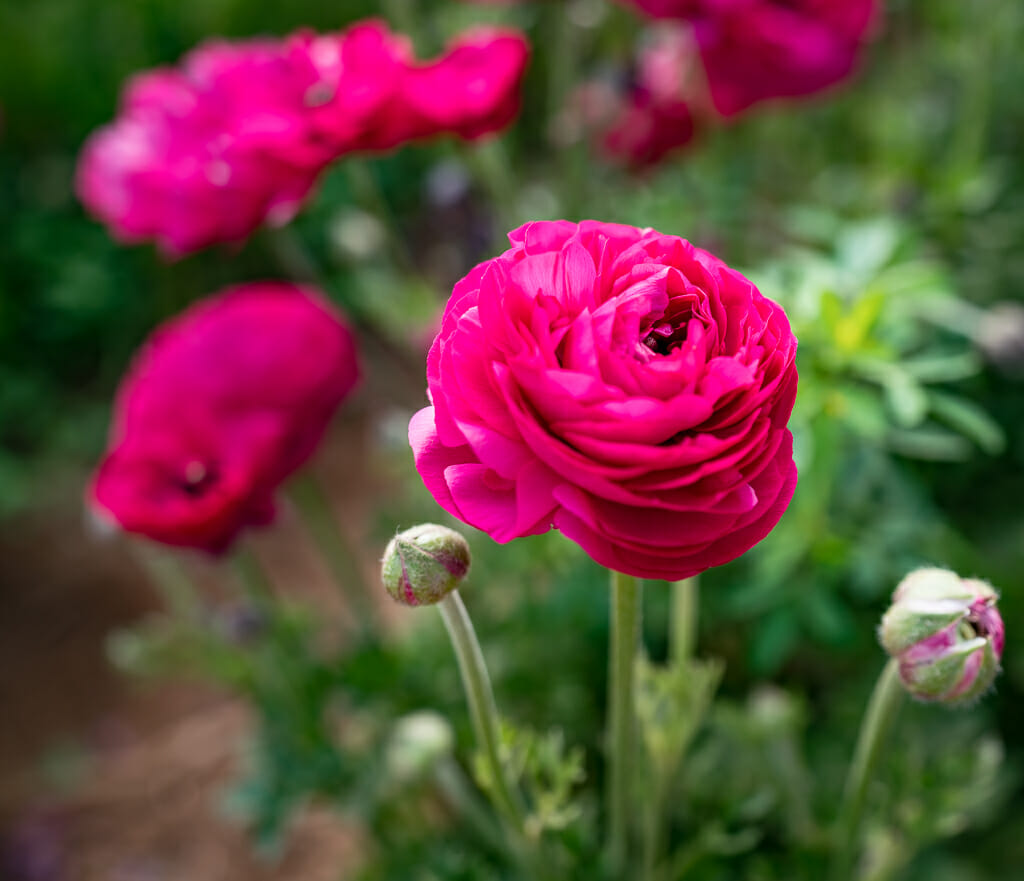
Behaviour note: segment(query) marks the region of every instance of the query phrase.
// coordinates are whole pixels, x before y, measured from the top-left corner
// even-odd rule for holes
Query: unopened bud
[[[382,563],[382,582],[394,600],[410,606],[428,605],[440,602],[465,576],[470,566],[470,555],[468,543],[459,533],[437,524],[421,524],[396,535],[387,546]]]
[[[899,664],[901,678],[909,693],[922,700],[956,704],[975,699],[989,689],[998,672],[1004,644],[1004,625],[996,607],[998,595],[990,585],[981,580],[961,578],[952,571],[935,568],[922,568],[911,573],[897,586],[891,606],[883,617],[879,634],[883,647]]]

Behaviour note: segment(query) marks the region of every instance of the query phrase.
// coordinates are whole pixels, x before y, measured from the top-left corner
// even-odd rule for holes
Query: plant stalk
[[[640,584],[635,577],[610,570],[611,607],[610,648],[609,653],[608,730],[609,738],[607,804],[609,826],[606,844],[609,864],[614,878],[622,878],[627,864],[628,836],[628,823],[630,815],[630,790],[636,745],[636,724],[634,687],[635,675],[634,668],[640,640]]]
[[[882,745],[902,703],[904,691],[900,680],[898,662],[891,658],[879,678],[869,701],[860,729],[853,759],[847,777],[838,819],[831,875],[832,881],[848,881],[860,838],[860,828],[867,791]]]
[[[335,586],[356,620],[356,632],[364,632],[371,629],[377,617],[377,611],[372,602],[355,553],[331,508],[329,500],[320,485],[312,474],[304,473],[295,479],[289,487],[289,494],[295,505],[307,533],[319,551],[329,570]]]
[[[670,630],[669,636],[670,644],[670,656],[677,666],[684,663],[692,657],[695,650],[698,628],[699,590],[698,576],[693,576],[673,583],[671,591]]]
[[[521,834],[525,816],[525,810],[520,794],[509,782],[499,751],[499,717],[489,677],[479,643],[467,611],[457,590],[453,590],[437,604],[455,650],[477,743],[489,768],[493,782],[493,796],[500,814]]]

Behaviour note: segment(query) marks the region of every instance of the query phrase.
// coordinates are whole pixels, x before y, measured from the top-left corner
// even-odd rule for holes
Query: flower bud
[[[467,542],[459,533],[437,524],[421,524],[396,535],[387,546],[382,563],[382,582],[392,598],[401,603],[411,606],[427,605],[439,602],[465,577],[470,564],[470,554]]]
[[[922,568],[907,575],[894,592],[892,605],[883,617],[879,634],[883,647],[899,664],[901,678],[908,691],[918,699],[953,704],[967,702],[980,696],[989,688],[998,672],[1004,644],[1004,624],[996,608],[997,592],[984,581],[961,578],[952,571],[935,568]]]

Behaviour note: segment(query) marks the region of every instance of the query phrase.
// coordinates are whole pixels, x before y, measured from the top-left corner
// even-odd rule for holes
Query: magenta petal
[[[510,234],[510,250],[477,268],[456,286],[428,361],[429,394],[435,406],[416,415],[409,429],[417,466],[429,490],[443,507],[502,542],[556,526],[605,566],[642,577],[677,579],[731,560],[761,540],[778,521],[792,496],[796,481],[791,435],[785,427],[796,391],[795,341],[782,311],[716,258],[680,239],[630,227],[589,222],[531,223]]]

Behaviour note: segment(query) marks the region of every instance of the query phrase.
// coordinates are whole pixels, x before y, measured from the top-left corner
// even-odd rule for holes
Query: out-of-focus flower
[[[90,505],[100,516],[115,521],[121,528],[172,545],[223,551],[243,527],[270,522],[274,512],[273,497],[278,485],[312,455],[338,405],[349,394],[359,376],[353,337],[337,311],[316,292],[285,283],[265,282],[241,285],[204,300],[159,328],[140,351],[118,391],[107,455],[96,472],[89,494]]]
[[[283,41],[213,42],[195,49],[177,69],[162,69],[137,76],[126,89],[119,118],[90,137],[80,159],[76,186],[83,203],[125,242],[154,238],[167,253],[178,255],[215,243],[243,239],[262,223],[278,224],[290,220],[326,165],[347,152],[388,150],[410,140],[445,133],[471,139],[507,126],[519,108],[519,90],[528,56],[528,44],[518,32],[489,29],[470,31],[456,40],[439,60],[424,64],[416,62],[408,39],[391,33],[382,22],[366,21],[334,34],[299,33]]]
[[[634,165],[649,165],[659,162],[668,153],[689,143],[693,139],[695,125],[690,106],[698,93],[694,88],[695,47],[688,28],[671,25],[655,29],[640,50],[635,79],[624,96],[619,111],[605,134],[604,145],[608,152]],[[697,82],[698,87],[703,89],[703,82]]]
[[[808,96],[841,81],[852,73],[878,10],[879,0],[626,0],[654,17],[686,20],[692,25],[706,72],[710,93],[718,113],[730,117],[761,101],[772,98]]]
[[[398,602],[410,606],[431,605],[439,602],[458,586],[467,573],[471,560],[468,543],[460,534],[446,527],[434,524],[422,524],[399,533],[388,544],[383,557],[381,573],[382,581],[390,596]]]
[[[201,47],[186,57],[181,70],[159,70],[137,76],[126,89],[119,118],[90,137],[80,158],[76,184],[81,201],[123,241],[134,242],[154,238],[167,254],[184,254],[215,242],[240,240],[263,222],[282,223],[290,219],[310,190],[329,153],[325,146],[311,141],[302,111],[304,84],[273,43],[257,42],[236,45],[213,43]]]
[[[285,50],[290,63],[302,74],[306,83],[302,104],[302,113],[313,138],[328,145],[328,161],[352,151],[387,149],[409,139],[405,136],[391,137],[396,100],[414,58],[411,42],[404,36],[392,33],[382,21],[371,20],[355,24],[345,31],[322,35],[303,30],[287,39]]]
[[[922,700],[953,704],[969,702],[988,690],[998,672],[1005,638],[1003,621],[996,607],[998,595],[988,583],[975,579],[962,579],[954,572],[936,568],[922,568],[907,575],[896,588],[891,606],[883,618],[879,633],[883,647],[898,663],[901,678],[909,693]]]
[[[466,139],[475,139],[504,128],[518,115],[521,103],[521,84],[530,56],[529,44],[521,33],[506,29],[480,27],[461,34],[450,44],[442,57],[433,62],[412,68],[402,93],[402,100],[425,133],[450,132]]]
[[[795,341],[783,311],[715,257],[679,238],[615,223],[533,222],[510,233],[511,249],[475,268],[455,286],[427,363],[431,405],[413,416],[409,433],[417,468],[430,493],[445,510],[502,542],[558,527],[602,565],[640,577],[679,579],[731,560],[762,539],[773,528],[790,501],[797,480],[787,424],[796,393]]]

